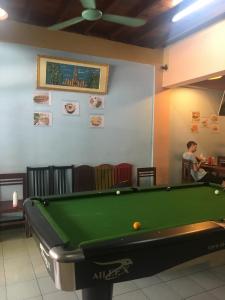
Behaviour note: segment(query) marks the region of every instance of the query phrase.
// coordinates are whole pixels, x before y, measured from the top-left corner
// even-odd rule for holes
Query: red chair
[[[114,187],[128,187],[132,186],[132,170],[133,166],[131,164],[127,163],[120,163],[114,167],[114,179],[115,183]]]
[[[74,174],[74,188],[75,192],[90,191],[95,190],[95,175],[94,168],[88,165],[81,165],[77,167],[75,167]]]

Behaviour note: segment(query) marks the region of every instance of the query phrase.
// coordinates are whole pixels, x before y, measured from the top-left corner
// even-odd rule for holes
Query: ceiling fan
[[[146,20],[138,18],[127,17],[118,15],[110,14],[105,14],[101,11],[96,8],[96,4],[95,0],[80,0],[81,4],[85,8],[82,12],[81,16],[70,19],[53,25],[48,28],[48,29],[53,30],[60,30],[76,24],[81,22],[85,20],[92,21],[96,21],[100,19],[107,21],[129,26],[134,27],[138,27],[144,25],[146,22]]]

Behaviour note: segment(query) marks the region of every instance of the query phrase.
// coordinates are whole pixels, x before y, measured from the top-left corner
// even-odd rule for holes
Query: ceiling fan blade
[[[89,9],[96,9],[96,4],[95,0],[80,0],[81,3],[84,8]]]
[[[146,20],[138,18],[127,17],[118,15],[107,14],[103,14],[102,18],[103,20],[116,23],[133,27],[138,27],[144,25],[146,22]]]
[[[57,24],[53,25],[49,27],[48,28],[48,29],[53,30],[59,30],[69,27],[85,20],[84,19],[83,17],[75,17],[77,18],[73,18],[63,22],[61,22]]]

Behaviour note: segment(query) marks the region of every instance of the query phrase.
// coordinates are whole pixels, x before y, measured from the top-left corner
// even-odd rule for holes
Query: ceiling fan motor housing
[[[82,17],[86,20],[90,21],[94,21],[98,20],[102,18],[102,12],[100,10],[94,9],[87,9],[82,12]]]

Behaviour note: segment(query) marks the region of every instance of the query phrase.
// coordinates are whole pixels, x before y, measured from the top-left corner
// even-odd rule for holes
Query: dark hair
[[[189,141],[187,144],[187,148],[189,149],[192,145],[197,145],[197,143],[193,141]]]

